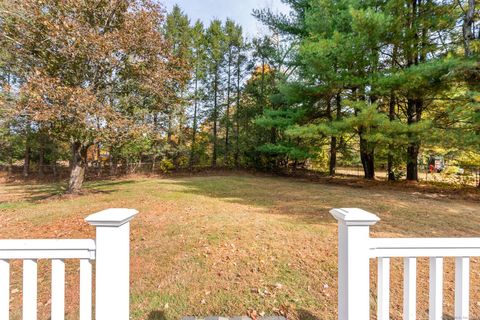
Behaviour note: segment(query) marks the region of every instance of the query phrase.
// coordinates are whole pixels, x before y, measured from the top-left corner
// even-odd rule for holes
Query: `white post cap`
[[[93,226],[112,227],[118,227],[130,221],[139,212],[135,209],[115,208],[110,208],[90,215],[84,220]]]
[[[374,214],[358,208],[336,208],[329,211],[335,219],[344,223],[349,226],[371,226],[377,223],[381,219]]]

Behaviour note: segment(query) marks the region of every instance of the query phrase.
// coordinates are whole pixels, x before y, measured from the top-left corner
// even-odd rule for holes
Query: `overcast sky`
[[[253,36],[266,33],[267,29],[251,15],[254,8],[271,8],[275,11],[283,12],[287,12],[288,8],[278,0],[164,0],[160,2],[165,4],[169,12],[174,4],[178,4],[182,9],[190,18],[193,22],[199,18],[207,24],[213,19],[217,18],[223,20],[230,18],[241,25],[248,36]]]

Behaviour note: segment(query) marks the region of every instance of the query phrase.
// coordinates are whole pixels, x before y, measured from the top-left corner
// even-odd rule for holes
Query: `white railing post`
[[[96,227],[96,264],[95,316],[96,320],[129,320],[129,288],[130,232],[129,222],[138,212],[133,209],[108,209],[91,215],[85,219],[88,223]]]
[[[346,208],[342,209],[334,209],[329,212],[338,220],[338,320],[370,320],[370,298],[369,281],[370,283],[369,252],[370,247],[369,243],[370,235],[369,236],[370,227],[380,220],[377,216],[373,214],[360,209],[352,208]]]

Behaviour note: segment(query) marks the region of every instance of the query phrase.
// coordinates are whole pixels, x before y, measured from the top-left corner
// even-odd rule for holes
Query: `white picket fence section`
[[[390,320],[390,258],[400,257],[404,259],[404,273],[403,320],[416,320],[416,294],[417,286],[416,275],[417,257],[430,257],[429,310],[429,320],[443,320],[443,258],[448,257],[455,257],[455,305],[454,316],[455,320],[469,320],[469,286],[470,258],[480,256],[480,238],[370,238],[370,227],[380,220],[376,215],[357,208],[335,209],[329,211],[338,221],[338,320],[370,320],[370,259],[378,259],[377,320]]]
[[[96,239],[68,240],[0,240],[0,320],[8,320],[10,316],[10,260],[23,260],[23,299],[22,310],[23,320],[37,320],[37,261],[41,259],[51,260],[51,320],[63,320],[65,316],[65,260],[70,259],[80,260],[80,320],[91,320],[93,312],[92,307],[92,263],[95,259],[95,320],[129,320],[129,289],[130,221],[138,212],[133,209],[108,209],[88,216],[86,220],[89,224],[96,227]]]

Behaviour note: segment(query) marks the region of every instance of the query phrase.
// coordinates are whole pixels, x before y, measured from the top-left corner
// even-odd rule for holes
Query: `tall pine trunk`
[[[80,192],[82,188],[85,177],[85,172],[87,164],[87,154],[88,146],[83,144],[79,141],[72,142],[71,149],[72,154],[71,163],[71,170],[68,188],[68,193],[72,194],[76,194]]]
[[[25,177],[28,177],[30,172],[31,152],[30,138],[28,132],[27,134],[25,146],[24,155],[23,176]]]
[[[336,174],[337,154],[337,150],[338,146],[337,141],[337,137],[335,136],[331,136],[330,149],[329,173],[332,177]],[[336,119],[338,122],[341,118],[341,96],[340,92],[335,96],[336,114]],[[328,101],[329,113],[330,121],[333,121],[333,118],[330,104],[330,100]]]
[[[42,178],[44,177],[45,173],[44,169],[45,163],[45,138],[42,134],[40,137],[39,156],[38,169],[39,177]]]
[[[363,133],[360,133],[360,152],[361,160],[364,172],[364,178],[366,179],[373,180],[375,177],[374,153],[374,147],[367,140],[363,138]]]
[[[419,138],[415,134],[409,133],[409,140],[410,138],[409,144],[407,148],[407,181],[418,181],[418,158],[421,144]],[[409,125],[412,125],[421,121],[421,117],[423,109],[423,99],[418,98],[414,99],[409,98],[407,102],[407,120]]]
[[[470,58],[472,55],[471,45],[473,41],[480,38],[480,29],[478,30],[478,34],[475,34],[475,24],[476,0],[468,0],[468,8],[465,10],[464,15],[462,28],[464,47],[464,53],[466,58]],[[478,76],[474,76],[476,72],[472,71],[472,74],[467,77],[467,82],[469,89],[473,92],[478,91]],[[480,179],[479,179],[477,187],[480,188]],[[476,114],[480,113],[480,110],[475,110]],[[476,134],[480,135],[479,130]]]
[[[235,130],[235,150],[234,161],[235,167],[239,168],[240,145],[239,147],[240,124],[240,116],[241,104],[240,106],[241,98],[241,90],[240,86],[241,80],[241,60],[240,49],[237,50],[239,50],[237,60],[237,76],[236,91],[237,89],[236,96],[236,100],[235,125],[236,129]]]
[[[393,143],[390,143],[388,146],[387,171],[388,179],[390,181],[395,181],[396,177],[394,171],[394,157],[395,147]],[[395,120],[395,116],[396,99],[394,91],[390,92],[389,107],[389,121],[391,122]],[[397,44],[394,44],[392,55],[391,68],[394,69],[397,58],[398,52],[398,48]]]
[[[217,133],[218,111],[218,70],[215,71],[214,82],[214,104],[213,125],[213,146],[212,159],[212,163],[211,165],[214,169],[217,165]]]
[[[230,118],[230,107],[231,85],[231,74],[232,54],[232,50],[230,46],[229,52],[228,65],[227,86],[227,94],[226,115],[226,120],[225,124],[226,128],[225,137],[225,146],[224,161],[224,165],[227,165],[229,153],[229,140]]]
[[[466,11],[464,16],[462,29],[463,35],[464,46],[465,56],[470,57],[472,53],[471,48],[471,43],[475,38],[474,29],[475,7],[475,0],[468,0],[468,7]],[[479,32],[479,38],[480,36],[480,30]]]
[[[336,161],[336,146],[337,142],[335,136],[331,136],[330,147],[329,168],[329,173],[330,177],[335,175]],[[327,97],[327,116],[330,123],[334,122],[333,121],[332,111],[331,104],[331,97]]]
[[[394,148],[395,148],[393,144],[389,144],[389,150],[387,162],[387,168],[388,180],[391,181],[395,181],[396,179],[394,172],[394,156],[393,158]],[[394,121],[395,117],[395,97],[393,93],[392,93],[390,97],[389,106],[389,119],[390,121]]]
[[[198,65],[196,66],[195,77],[195,90],[194,105],[194,109],[192,135],[191,147],[190,154],[189,165],[189,169],[192,170],[194,165],[196,148],[196,144],[197,124],[198,102]]]
[[[417,0],[411,0],[411,15],[409,28],[414,34],[414,44],[409,48],[407,65],[409,67],[413,65],[417,65],[425,59],[425,53],[424,51],[426,31],[422,28],[422,39],[419,38],[417,27],[417,20],[418,12],[423,9],[420,8],[421,2]],[[420,139],[413,133],[408,133],[409,143],[407,147],[407,181],[418,181],[418,157],[420,149]],[[413,125],[420,122],[423,109],[423,100],[416,95],[407,97],[407,121],[408,125]]]

